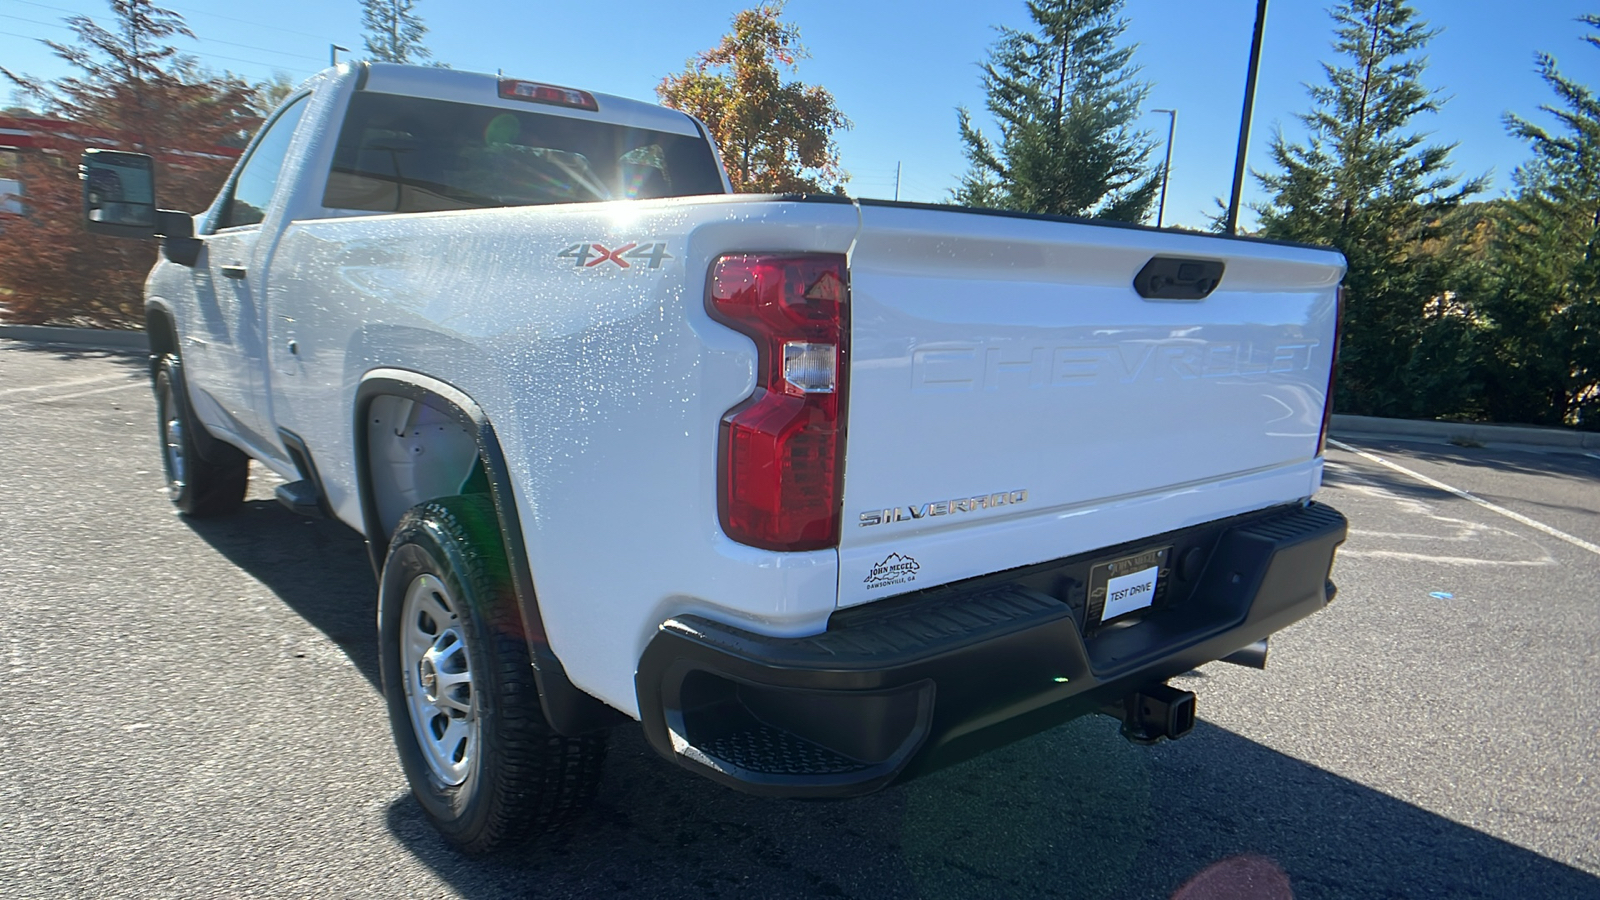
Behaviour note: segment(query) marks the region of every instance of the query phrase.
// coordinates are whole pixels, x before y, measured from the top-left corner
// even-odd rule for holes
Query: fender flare
[[[368,371],[359,382],[353,406],[353,438],[362,521],[371,562],[379,580],[389,548],[389,536],[383,529],[378,512],[369,463],[366,420],[371,401],[380,396],[398,396],[427,404],[451,416],[474,436],[499,525],[543,709],[547,721],[558,734],[570,737],[616,725],[628,720],[627,716],[573,685],[549,645],[534,587],[509,469],[492,423],[479,405],[469,395],[450,384],[418,372],[394,368],[381,368]]]

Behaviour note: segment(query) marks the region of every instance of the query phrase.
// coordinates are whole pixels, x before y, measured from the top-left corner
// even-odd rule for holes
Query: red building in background
[[[63,147],[96,146],[116,147],[115,142],[94,129],[68,120],[34,117],[0,115],[0,213],[21,214],[25,212],[22,196],[24,192],[18,173],[18,161],[24,153],[58,151]],[[218,146],[177,151],[177,154],[212,159],[234,159],[241,155],[244,147]]]

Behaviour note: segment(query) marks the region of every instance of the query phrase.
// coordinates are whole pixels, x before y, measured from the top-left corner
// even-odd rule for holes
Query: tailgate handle
[[[1148,300],[1167,300],[1196,301],[1205,299],[1217,286],[1222,278],[1225,266],[1221,260],[1192,259],[1158,256],[1150,259],[1134,278],[1133,286],[1141,297]]]

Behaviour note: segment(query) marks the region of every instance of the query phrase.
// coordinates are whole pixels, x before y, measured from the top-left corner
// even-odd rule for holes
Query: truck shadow
[[[908,898],[1167,897],[1189,878],[1214,863],[1244,854],[1266,858],[1288,874],[1298,900],[1359,897],[1600,898],[1600,879],[1203,723],[1185,741],[1152,749],[1122,742],[1112,721],[1097,717],[1073,722],[995,753],[867,798],[833,802],[774,801],[746,796],[708,783],[656,757],[635,727],[618,729],[597,805],[564,835],[489,861],[465,860],[444,846],[409,795],[388,808],[388,826],[407,848],[465,897],[819,897]],[[1213,895],[1250,900],[1248,892]]]
[[[1391,459],[1404,466],[1408,458],[1447,466],[1482,469],[1509,474],[1538,475],[1593,480],[1600,471],[1600,464],[1576,449],[1541,452],[1537,449],[1521,450],[1503,445],[1490,448],[1460,447],[1453,445],[1350,437],[1341,441]]]
[[[1347,469],[1329,469],[1324,476],[1324,485],[1335,487],[1356,484],[1381,488],[1396,497],[1415,500],[1434,505],[1456,502],[1457,498],[1448,492],[1392,471],[1371,467],[1352,472]],[[1575,459],[1568,457],[1537,467],[1527,466],[1504,470],[1524,475],[1539,475],[1577,480],[1594,481],[1600,471],[1600,463],[1580,457]],[[1559,512],[1592,515],[1597,511],[1591,507],[1540,500],[1528,496],[1480,490],[1470,491],[1476,497],[1505,507],[1532,506]],[[1440,455],[1427,457],[1417,454],[1418,458],[1457,464],[1459,460]]]
[[[376,588],[363,537],[338,521],[304,519],[271,500],[251,500],[235,515],[212,519],[185,519],[186,524],[213,548],[276,594],[287,606],[338,645],[375,690],[381,690],[375,632]]]
[[[70,361],[90,360],[101,361],[138,372],[148,372],[150,367],[150,357],[148,353],[131,349],[123,350],[100,349],[48,343],[8,341],[5,350],[51,356],[59,360]]]

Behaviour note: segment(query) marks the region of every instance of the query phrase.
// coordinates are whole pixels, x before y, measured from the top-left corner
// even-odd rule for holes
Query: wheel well
[[[573,685],[549,645],[537,600],[504,454],[491,423],[470,397],[447,384],[411,372],[387,369],[371,371],[357,390],[354,422],[365,531],[374,571],[381,577],[390,540],[400,516],[413,505],[438,497],[475,493],[491,494],[530,651],[535,661],[535,675],[545,716],[558,734],[573,736],[627,721],[624,715]]]
[[[435,498],[488,491],[488,484],[480,456],[476,432],[465,425],[466,414],[439,397],[424,394],[420,398],[379,393],[368,401],[363,418],[365,434],[365,458],[359,462],[366,468],[370,507],[383,534],[368,537],[383,540],[393,533],[401,516],[414,506]]]
[[[175,324],[166,310],[156,306],[147,306],[145,312],[146,330],[153,375],[155,365],[165,354],[178,354],[178,343]]]

